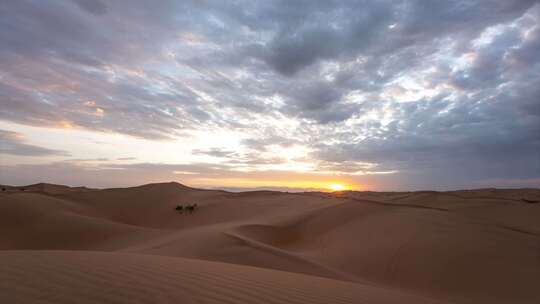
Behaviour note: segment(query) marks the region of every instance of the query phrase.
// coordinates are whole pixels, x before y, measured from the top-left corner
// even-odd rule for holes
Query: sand
[[[6,251],[0,253],[2,278],[0,288],[3,292],[0,296],[4,303],[257,303],[389,303],[393,302],[422,303],[438,303],[432,300],[379,288],[317,277],[266,269],[206,261],[135,254],[94,252],[88,251]]]
[[[6,188],[0,195],[0,303],[494,303],[540,303],[540,202],[540,189],[487,189],[445,192],[388,192],[286,193],[267,191],[237,193],[189,188],[177,183],[161,183],[137,187],[98,190],[45,184]],[[174,210],[176,204],[198,203],[198,208],[193,214],[180,214]]]

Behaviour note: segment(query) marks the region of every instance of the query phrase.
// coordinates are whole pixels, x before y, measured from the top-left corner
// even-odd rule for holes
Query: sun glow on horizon
[[[328,187],[330,190],[335,191],[342,191],[347,189],[347,187],[342,184],[334,183],[333,184],[329,184]]]

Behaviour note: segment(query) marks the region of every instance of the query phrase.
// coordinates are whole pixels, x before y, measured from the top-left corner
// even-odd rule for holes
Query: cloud
[[[73,1],[69,2],[47,1],[12,1],[0,7],[0,65],[0,120],[38,127],[79,128],[100,133],[118,133],[153,141],[173,142],[183,137],[198,142],[193,134],[229,133],[242,135],[236,147],[209,144],[192,148],[194,158],[219,157],[225,165],[254,171],[302,164],[303,169],[346,173],[394,172],[396,177],[408,177],[408,187],[420,187],[438,182],[456,185],[464,180],[526,180],[538,178],[538,157],[540,125],[539,84],[540,5],[535,1],[389,1],[160,1],[151,5],[144,1]],[[283,155],[301,146],[304,155],[288,159]],[[10,140],[10,145],[19,145],[18,151],[30,151],[25,142]],[[389,180],[395,178],[370,176],[369,180]],[[189,168],[175,168],[190,173]],[[118,151],[131,156],[130,151]]]
[[[338,88],[332,83],[326,81],[314,80],[301,83],[286,89],[283,94],[287,103],[281,110],[285,113],[292,116],[297,116],[315,121],[322,124],[345,121],[353,115],[356,111],[355,106],[341,102],[342,96],[344,92]]]
[[[102,15],[106,13],[107,11],[107,7],[102,1],[98,0],[73,0],[80,8],[92,14],[97,15]]]
[[[489,179],[494,177],[507,178],[511,177],[524,179],[537,177],[540,164],[538,153],[540,146],[540,139],[537,134],[540,129],[540,123],[537,112],[531,111],[527,113],[520,109],[520,104],[526,107],[530,106],[526,96],[530,94],[536,96],[538,92],[502,92],[496,96],[490,96],[483,100],[478,96],[456,101],[436,98],[420,102],[393,105],[395,120],[380,134],[354,142],[344,142],[339,144],[321,145],[315,152],[314,158],[335,162],[355,161],[379,164],[380,170],[423,171],[426,179],[436,179],[440,177],[454,177],[453,182],[465,178]]]
[[[0,154],[3,154],[19,156],[69,156],[69,153],[59,150],[50,149],[46,148],[25,143],[24,137],[20,134],[16,132],[5,130],[0,130]]]
[[[237,154],[233,151],[228,151],[217,148],[211,148],[213,149],[206,150],[202,150],[198,149],[192,150],[192,154],[197,155],[206,155],[210,156],[223,158],[226,157],[231,157]]]
[[[279,25],[278,32],[270,42],[262,56],[267,63],[282,74],[289,76],[293,75],[305,67],[311,65],[320,60],[325,60],[353,54],[353,53],[366,50],[373,42],[374,37],[384,33],[384,25],[390,25],[393,19],[390,2],[385,1],[380,2],[345,2],[341,5],[323,7],[319,4],[305,2],[302,9],[304,13],[299,20],[285,19]],[[286,5],[280,9],[289,9]],[[321,13],[324,9],[327,13]],[[328,23],[334,25],[329,27]]]

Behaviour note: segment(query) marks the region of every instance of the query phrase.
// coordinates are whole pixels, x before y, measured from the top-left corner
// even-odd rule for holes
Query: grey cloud
[[[317,81],[309,82],[299,87],[294,86],[288,96],[296,100],[296,105],[301,109],[309,111],[324,109],[341,98],[342,92],[334,87],[332,83]]]
[[[242,140],[242,144],[250,149],[257,151],[266,151],[267,146],[273,145],[277,145],[285,147],[289,147],[295,144],[299,144],[302,142],[297,139],[284,137],[274,134],[268,134],[266,131],[262,133],[267,136],[262,136],[255,138],[251,138]]]
[[[281,110],[292,116],[297,115],[304,118],[310,119],[322,124],[326,124],[332,122],[340,122],[348,119],[354,114],[356,106],[340,102],[343,92],[339,88],[335,87],[333,83],[322,81],[313,80],[292,87],[286,90],[283,95],[287,100],[287,105]]]
[[[267,54],[264,54],[264,60],[281,73],[285,75],[292,75],[302,68],[306,66],[310,65],[319,59],[333,57],[338,51],[340,42],[335,33],[324,29],[311,29],[301,33],[287,33],[282,37],[276,38],[271,44]]]
[[[513,59],[522,64],[539,63],[540,61],[540,56],[538,51],[540,48],[540,26],[536,25],[528,34],[523,43],[518,47],[511,52],[512,59]],[[540,6],[534,11],[538,14],[540,14]]]
[[[514,177],[525,178],[536,178],[540,168],[540,158],[538,154],[540,147],[540,121],[533,116],[529,119],[517,108],[495,111],[503,99],[511,98],[504,103],[518,103],[521,99],[519,95],[491,97],[475,104],[472,100],[462,100],[459,104],[446,100],[427,100],[420,103],[399,105],[400,113],[397,120],[384,132],[380,135],[352,143],[344,143],[337,145],[321,145],[314,157],[332,162],[344,162],[350,160],[379,164],[380,170],[416,171],[421,170],[427,178],[454,177],[453,184],[460,178],[488,179],[495,177],[505,179]]]
[[[4,154],[20,156],[70,156],[67,152],[59,150],[51,149],[25,143],[25,140],[22,134],[16,132],[5,130],[0,130],[0,154]]]
[[[342,2],[343,7],[339,5],[322,8],[317,4],[304,3],[302,10],[308,12],[295,20],[285,19],[274,38],[270,42],[261,55],[264,61],[281,73],[288,76],[292,76],[300,70],[320,60],[336,58],[345,55],[349,56],[366,49],[371,45],[373,38],[385,32],[384,24],[389,25],[393,21],[390,3],[386,1],[376,2]],[[287,5],[281,9],[290,9]],[[334,27],[327,25],[334,23]]]
[[[67,61],[94,66],[103,64],[97,56],[95,46],[109,46],[110,44],[91,28],[90,24],[81,21],[86,19],[74,10],[66,12],[69,8],[57,3],[32,3],[25,1],[17,1],[0,7],[0,14],[2,18],[0,22],[4,30],[0,31],[0,39],[5,42],[0,48],[0,55],[3,60],[24,56],[31,56],[45,59],[49,56],[58,56]],[[102,56],[108,54],[103,51]]]
[[[231,2],[211,1],[115,1],[111,2],[75,0],[71,2],[39,1],[12,1],[0,7],[0,120],[36,126],[58,126],[65,124],[90,130],[121,133],[153,140],[166,140],[198,129],[244,132],[246,137],[242,144],[247,153],[215,150],[193,152],[229,158],[230,164],[246,166],[265,163],[280,163],[280,159],[262,159],[255,154],[273,144],[286,147],[294,144],[318,150],[311,159],[322,168],[348,171],[346,167],[361,169],[355,163],[365,161],[378,164],[377,171],[398,170],[413,183],[435,172],[442,182],[462,178],[461,166],[474,172],[476,180],[485,180],[491,174],[505,180],[523,180],[539,174],[537,158],[540,108],[538,102],[540,25],[537,1],[488,0],[484,1],[248,1]],[[488,30],[495,32],[491,40],[478,47],[472,43]],[[466,54],[475,55],[471,62],[458,67],[455,59]]]
[[[106,13],[107,11],[107,7],[102,1],[98,0],[73,0],[80,8],[92,14],[97,15],[102,15]]]
[[[519,32],[513,28],[494,37],[492,42],[478,50],[475,54],[476,58],[474,60],[472,67],[464,71],[459,71],[452,82],[460,88],[470,90],[478,90],[483,89],[487,86],[494,87],[506,81],[504,78],[505,68],[504,58],[508,51],[512,49],[520,43]]]
[[[359,173],[364,174],[368,174],[372,172],[377,172],[377,165],[369,163],[363,163],[352,161],[344,160],[346,161],[340,161],[336,162],[330,161],[321,161],[318,165],[318,170],[325,171],[329,171],[338,173],[342,174],[344,173],[348,174]]]
[[[67,159],[63,161],[66,162],[82,162],[80,163],[89,162],[106,162],[110,160],[107,158],[85,158],[83,159]]]
[[[226,167],[231,165],[231,168],[238,167],[243,167],[244,169],[251,170],[258,165],[265,165],[280,164],[285,162],[285,159],[279,156],[271,157],[262,157],[258,152],[266,150],[266,145],[262,142],[259,146],[256,142],[244,142],[244,144],[251,144],[250,147],[251,148],[259,151],[256,152],[244,153],[239,153],[234,151],[230,151],[217,148],[214,148],[206,150],[200,150],[198,149],[192,150],[192,154],[197,155],[206,155],[224,159],[219,163]],[[270,144],[280,144],[278,142]]]
[[[324,10],[317,4],[303,3],[302,14],[294,15],[295,19],[290,18],[289,10],[294,12],[295,7],[284,5],[273,7],[283,10],[283,14],[274,14],[270,17],[264,12],[255,11],[263,18],[278,18],[277,33],[260,55],[268,64],[282,74],[290,76],[307,66],[311,65],[320,60],[361,55],[384,55],[414,44],[419,45],[448,36],[454,37],[457,41],[470,39],[487,27],[519,16],[533,5],[536,1],[509,1],[493,0],[470,2],[446,1],[435,2],[415,1],[381,1],[377,2],[361,1],[341,2]],[[389,28],[390,24],[396,27]]]
[[[207,155],[215,157],[220,157],[222,158],[235,156],[236,153],[233,151],[228,151],[217,148],[211,148],[213,149],[206,150],[202,150],[198,149],[192,150],[192,154],[199,155]]]

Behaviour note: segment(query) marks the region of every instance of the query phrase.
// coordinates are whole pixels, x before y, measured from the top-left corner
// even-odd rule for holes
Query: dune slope
[[[463,303],[508,303],[512,302],[533,303],[540,300],[537,284],[540,280],[540,237],[533,232],[509,229],[494,222],[472,218],[456,213],[412,207],[390,207],[353,201],[313,212],[307,216],[272,225],[248,225],[237,227],[232,233],[246,239],[288,252],[311,261],[371,282]],[[540,220],[540,207],[535,211]]]
[[[319,303],[372,303],[440,303],[428,299],[368,286],[285,272],[221,263],[144,255],[71,251],[5,251],[0,253],[0,302],[5,303],[157,303]]]

